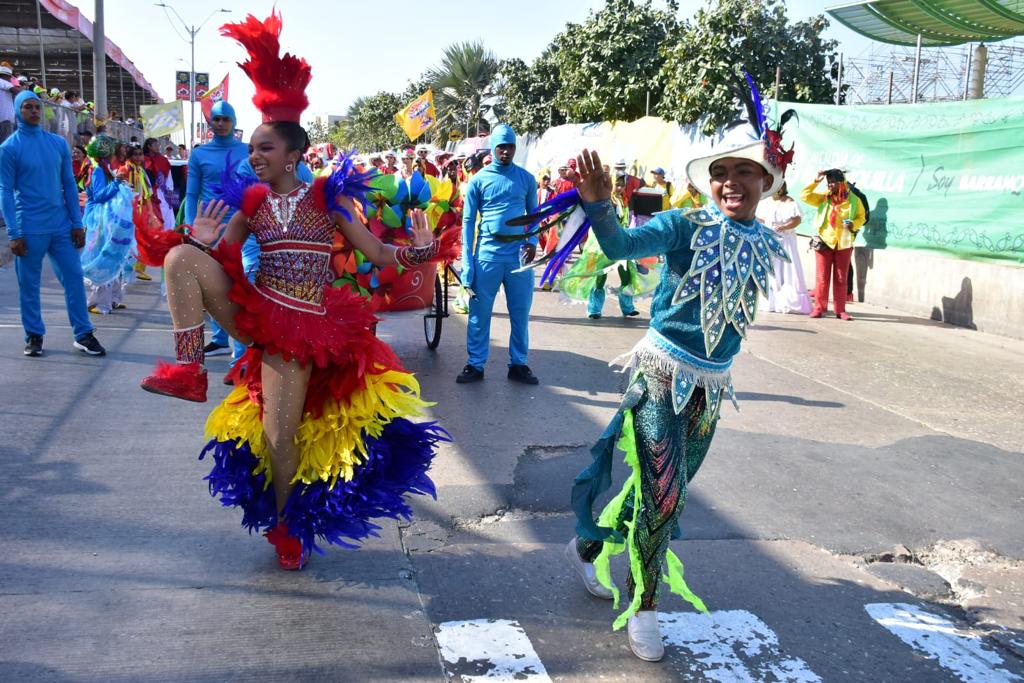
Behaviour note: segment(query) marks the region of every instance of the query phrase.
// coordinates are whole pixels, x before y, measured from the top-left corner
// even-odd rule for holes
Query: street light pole
[[[94,116],[97,121],[104,121],[108,115],[105,45],[104,0],[95,0],[95,15],[93,27],[93,42]]]
[[[189,97],[191,114],[190,132],[188,136],[190,150],[194,148],[195,134],[195,110],[194,106],[196,99],[195,42],[195,37],[204,25],[217,13],[229,13],[231,11],[223,8],[214,10],[206,19],[197,26],[187,24],[174,7],[166,3],[160,2],[154,4],[172,12],[179,21],[189,38],[191,57],[189,85],[190,89]]]
[[[189,138],[190,142],[189,146],[190,150],[194,148],[194,140],[196,132],[195,123],[195,102],[196,88],[195,57],[195,31],[194,27],[190,34],[191,57],[190,74],[190,111],[191,117]]]

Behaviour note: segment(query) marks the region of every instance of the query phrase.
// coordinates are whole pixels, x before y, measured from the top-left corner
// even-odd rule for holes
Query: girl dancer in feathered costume
[[[284,569],[300,569],[319,540],[349,547],[375,532],[374,517],[410,517],[405,493],[435,493],[427,473],[437,442],[449,440],[446,432],[435,424],[410,422],[424,407],[417,382],[387,346],[370,332],[374,319],[364,300],[345,288],[327,287],[331,246],[336,228],[374,263],[409,267],[433,259],[439,252],[421,211],[413,213],[413,244],[400,248],[383,245],[353,218],[352,198],[361,198],[367,179],[346,159],[335,172],[308,185],[296,178],[296,168],[310,141],[297,120],[308,102],[304,92],[312,74],[305,60],[289,54],[279,55],[280,16],[273,12],[264,22],[252,17],[220,29],[248,49],[249,60],[240,65],[257,87],[254,101],[265,122],[251,134],[249,161],[260,182],[244,187],[226,177],[221,196],[239,208],[228,224],[222,224],[228,205],[219,200],[203,208],[186,237],[170,232],[140,231],[140,251],[148,264],[165,266],[178,364],[162,364],[141,383],[146,391],[196,401],[206,401],[207,375],[202,362],[204,308],[234,337],[252,345],[233,373],[237,388],[209,416],[205,430],[210,440],[200,457],[211,456],[210,491],[225,505],[242,507],[244,527],[266,532]],[[240,247],[251,231],[260,245],[260,268],[254,284],[247,280],[240,259]]]

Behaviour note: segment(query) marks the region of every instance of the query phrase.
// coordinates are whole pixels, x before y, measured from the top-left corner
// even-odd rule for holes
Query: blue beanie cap
[[[506,124],[499,124],[492,129],[490,140],[490,146],[493,151],[498,146],[504,144],[516,144],[516,134],[512,128]]]
[[[229,118],[232,122],[232,124],[237,125],[237,121],[234,108],[226,100],[221,100],[214,104],[211,109],[211,118],[217,116]]]
[[[33,92],[29,90],[24,90],[16,96],[14,101],[15,115],[18,122],[24,124],[24,122],[21,116],[21,107],[26,100],[33,99],[41,101],[39,97]]]

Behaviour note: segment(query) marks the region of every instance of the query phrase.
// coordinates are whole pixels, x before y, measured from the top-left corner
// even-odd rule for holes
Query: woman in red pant
[[[810,317],[821,318],[828,305],[829,285],[831,280],[832,284],[835,315],[842,320],[853,320],[846,312],[847,280],[850,261],[857,232],[865,222],[865,208],[856,195],[849,190],[843,171],[836,169],[818,172],[814,181],[801,191],[801,201],[818,208],[815,223],[820,241],[820,245],[816,252],[816,272],[815,301]],[[823,178],[827,184],[827,193],[815,192]]]

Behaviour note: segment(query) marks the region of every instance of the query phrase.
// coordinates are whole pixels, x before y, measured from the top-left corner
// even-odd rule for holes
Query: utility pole
[[[40,0],[36,0],[37,35],[38,39],[41,68],[42,84],[44,89],[47,89],[46,66],[45,53],[41,19],[41,4]]]
[[[107,92],[105,46],[104,11],[104,0],[95,0],[95,16],[93,26],[93,64],[94,86],[94,117],[98,120],[102,121],[106,119],[108,113],[107,106]]]
[[[837,80],[835,98],[835,104],[839,106],[842,102],[843,71],[844,63],[843,54],[840,52],[837,70]]]
[[[921,33],[917,35],[914,64],[912,83],[911,103],[917,103],[918,99],[918,91],[920,79],[921,56],[922,46],[922,38]]]
[[[196,93],[195,50],[195,37],[205,24],[217,13],[230,13],[230,10],[224,8],[213,10],[209,16],[197,26],[188,24],[175,9],[174,7],[166,3],[158,2],[156,6],[169,10],[174,14],[189,37],[191,60],[189,84],[189,97],[191,114],[190,133],[188,137],[190,150],[194,147],[196,131],[195,111]]]

